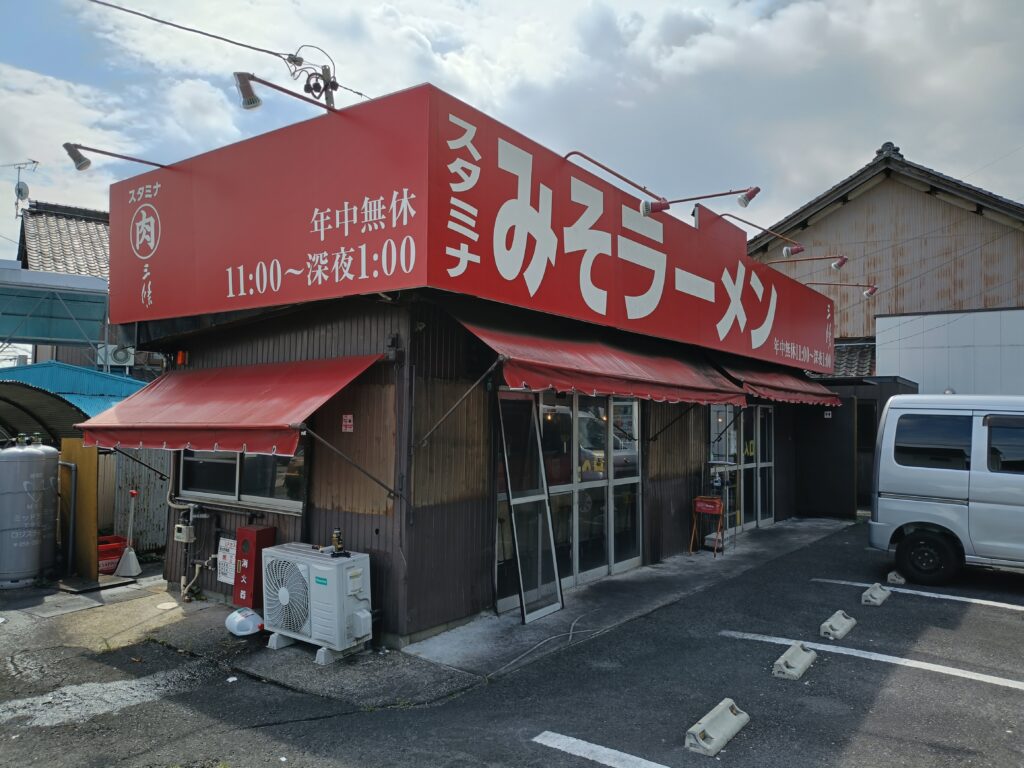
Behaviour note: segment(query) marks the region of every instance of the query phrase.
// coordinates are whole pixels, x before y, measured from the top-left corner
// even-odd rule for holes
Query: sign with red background
[[[821,372],[832,371],[833,304],[826,297],[747,257],[745,232],[705,207],[697,206],[694,227],[668,214],[640,215],[640,200],[432,86],[420,86],[232,145],[120,183],[111,187],[111,320],[118,323],[201,314],[427,286],[640,333]]]

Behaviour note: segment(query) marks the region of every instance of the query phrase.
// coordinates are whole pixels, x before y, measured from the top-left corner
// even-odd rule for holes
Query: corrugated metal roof
[[[28,208],[23,210],[18,259],[29,270],[85,275],[108,279],[109,267],[109,214],[102,211],[31,201]]]
[[[879,174],[902,175],[930,186],[932,191],[945,192],[972,202],[980,209],[987,208],[1024,223],[1024,205],[962,181],[922,165],[906,160],[899,148],[891,142],[885,142],[877,151],[874,159],[850,176],[835,185],[782,220],[768,227],[771,231],[783,234],[806,225],[807,219],[833,204],[845,202],[849,193]],[[766,231],[748,240],[748,255],[764,249],[776,238]]]
[[[73,404],[87,416],[94,416],[145,386],[145,382],[132,378],[52,361],[37,364],[0,369],[0,381],[11,381],[23,383],[60,396],[66,401]]]
[[[12,437],[21,434],[40,433],[48,440],[56,444],[62,437],[79,437],[82,433],[73,426],[82,420],[83,412],[77,407],[58,395],[26,383],[14,381],[0,381],[0,432]]]

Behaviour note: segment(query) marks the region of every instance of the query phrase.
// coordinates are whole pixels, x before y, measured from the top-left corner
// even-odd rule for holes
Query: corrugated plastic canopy
[[[62,396],[26,382],[0,380],[0,431],[10,437],[20,434],[40,433],[55,444],[65,437],[79,437],[80,433],[75,424],[88,415],[79,407]]]
[[[236,367],[176,371],[166,374],[112,408],[81,424],[85,445],[135,447],[177,450],[182,449],[286,455],[294,455],[298,444],[300,423],[383,356],[379,355]]]
[[[772,401],[829,406],[841,406],[839,397],[823,385],[779,367],[770,366],[756,361],[730,357],[726,359],[716,359],[717,364],[732,378],[739,381],[744,391],[756,397]]]
[[[516,389],[571,391],[596,395],[612,395],[671,402],[722,403],[743,405],[747,402],[743,392],[708,365],[699,360],[641,354],[597,341],[544,337],[491,328],[462,321],[469,330],[503,358],[503,372],[506,383]]]

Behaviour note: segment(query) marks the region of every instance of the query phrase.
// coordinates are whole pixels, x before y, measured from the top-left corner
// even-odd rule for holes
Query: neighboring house
[[[922,393],[941,393],[949,388],[963,394],[1024,394],[1024,310],[1024,205],[904,159],[898,147],[886,141],[871,162],[770,228],[807,248],[789,264],[775,264],[780,271],[805,283],[877,284],[877,294],[865,298],[859,288],[816,287],[836,303],[836,376],[897,376],[918,383]],[[748,253],[757,260],[780,260],[783,241],[767,232],[749,240]],[[830,262],[842,255],[850,259],[839,273],[830,269]]]
[[[871,162],[748,242],[748,255],[760,261],[782,260],[783,237],[803,244],[805,251],[774,267],[801,282],[838,284],[813,286],[836,301],[834,376],[818,378],[855,407],[836,415],[836,444],[847,446],[852,438],[857,458],[858,496],[862,505],[869,499],[876,427],[883,405],[892,394],[909,393],[1024,394],[1024,205],[907,160],[893,143],[885,142]],[[849,259],[839,272],[830,263],[843,256]],[[878,285],[874,296],[862,295],[866,285]],[[846,459],[836,456],[837,467]]]
[[[31,200],[21,214],[22,221],[18,255],[22,268],[34,271],[92,276],[107,280],[109,269],[109,216],[107,212]],[[144,354],[135,355],[132,347],[118,346],[112,333],[108,339],[83,339],[80,345],[51,345],[37,344],[33,346],[33,362],[53,360],[79,366],[103,369],[107,363],[111,371],[125,373],[144,380],[152,379],[163,370],[160,356]]]

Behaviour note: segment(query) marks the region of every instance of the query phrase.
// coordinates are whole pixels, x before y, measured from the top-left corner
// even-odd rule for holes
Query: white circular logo
[[[155,207],[148,203],[140,206],[136,211],[131,221],[130,228],[130,240],[133,252],[140,260],[147,260],[154,255],[159,245],[161,233],[161,227],[159,215]]]

